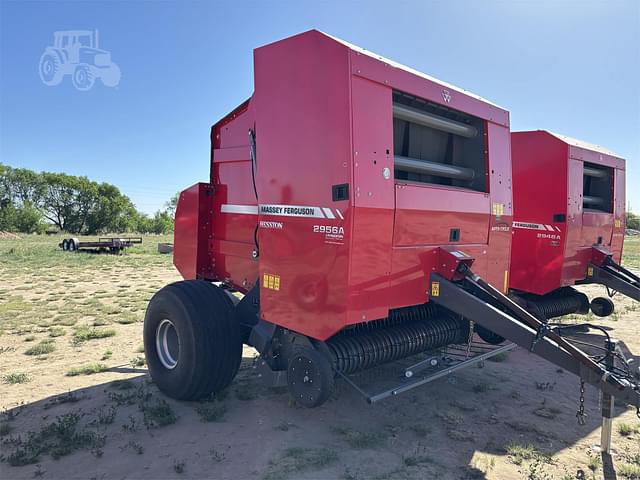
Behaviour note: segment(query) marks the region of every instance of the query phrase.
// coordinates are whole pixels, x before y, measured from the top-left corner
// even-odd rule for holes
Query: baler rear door
[[[459,244],[487,244],[491,209],[487,181],[484,136],[485,122],[479,118],[396,91],[393,96],[394,157],[396,209],[393,244],[397,246]]]

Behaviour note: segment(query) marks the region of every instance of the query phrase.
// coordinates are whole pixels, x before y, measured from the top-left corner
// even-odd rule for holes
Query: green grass
[[[24,352],[26,356],[27,355],[33,356],[34,355],[45,355],[51,353],[55,350],[55,345],[53,339],[46,339],[31,347]]]
[[[108,323],[132,324],[141,320],[148,298],[165,283],[157,273],[174,272],[171,255],[163,255],[156,253],[157,243],[171,241],[171,236],[144,236],[142,245],[130,249],[122,256],[88,254],[70,254],[62,251],[57,245],[64,236],[48,236],[28,235],[19,240],[0,240],[0,285],[13,285],[13,288],[2,288],[0,303],[0,322],[2,334],[22,334],[28,337],[35,333],[33,327],[49,329],[48,336],[53,337],[65,335],[62,326],[87,325],[108,318],[112,320]],[[90,339],[77,336],[73,340],[80,343]],[[101,276],[93,276],[92,272],[103,272]],[[102,303],[99,298],[104,298],[106,303]]]
[[[378,432],[366,432],[344,427],[333,427],[332,431],[343,438],[347,444],[353,448],[360,449],[367,449],[379,447],[385,442],[385,435]]]
[[[630,424],[624,423],[619,423],[617,426],[617,430],[620,435],[626,437],[638,432],[639,431],[638,427]]]
[[[144,400],[139,403],[139,409],[142,410],[144,423],[147,428],[156,428],[172,424],[177,421],[177,417],[171,405],[163,399],[149,400]]]
[[[71,376],[88,375],[96,374],[105,372],[109,370],[108,366],[102,363],[92,363],[94,364],[89,364],[78,367],[74,367],[66,373],[67,376]]]
[[[617,468],[617,472],[620,477],[625,479],[632,480],[640,480],[640,466],[636,465],[628,464],[623,464]]]
[[[601,456],[591,456],[589,460],[588,465],[588,469],[595,473],[598,469],[599,470],[602,465],[602,461],[600,457]]]
[[[83,343],[90,340],[99,339],[115,336],[117,332],[113,329],[102,329],[85,327],[81,327],[76,330],[73,335],[72,343],[76,345]]]
[[[109,388],[116,390],[129,390],[135,388],[135,383],[130,380],[116,380],[109,385]]]
[[[636,269],[640,269],[640,237],[625,237],[623,251],[622,265]]]
[[[130,360],[130,364],[131,364],[133,368],[137,368],[142,367],[146,365],[146,361],[145,357],[141,356],[137,356]]]
[[[131,313],[127,312],[119,315],[119,316],[116,320],[116,322],[123,325],[127,325],[139,322],[141,319],[138,315]]]
[[[80,396],[74,392],[69,391],[65,394],[59,395],[48,400],[44,407],[45,410],[59,405],[64,404],[76,403],[81,400],[87,398],[86,396]]]
[[[58,337],[66,335],[66,331],[65,329],[61,327],[56,326],[54,327],[50,327],[49,332],[49,336],[52,337]]]
[[[507,445],[505,449],[512,462],[517,465],[521,465],[525,461],[531,460],[536,457],[539,453],[536,447],[530,444],[523,445],[512,443]]]
[[[3,383],[8,384],[21,384],[26,383],[31,381],[31,377],[25,373],[11,373],[3,376],[2,379]]]
[[[197,406],[196,411],[200,418],[202,422],[218,422],[223,421],[223,418],[227,411],[227,406],[223,403],[215,401],[211,402],[207,402]]]
[[[326,448],[306,448],[296,447],[284,450],[277,459],[270,461],[269,465],[263,477],[263,480],[276,480],[299,477],[301,472],[319,470],[338,462],[338,454],[334,450]]]
[[[12,466],[22,466],[37,463],[43,454],[48,454],[55,460],[81,449],[100,449],[105,443],[105,437],[80,425],[81,414],[75,413],[69,413],[58,417],[55,421],[44,426],[38,432],[31,432],[14,440],[10,445],[13,449],[9,451],[7,447],[7,453],[4,458]]]

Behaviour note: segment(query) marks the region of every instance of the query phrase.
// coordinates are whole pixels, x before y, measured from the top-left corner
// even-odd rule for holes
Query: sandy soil
[[[150,381],[143,366],[134,366],[141,342],[141,321],[123,325],[112,319],[96,328],[114,328],[115,336],[73,344],[73,329],[110,314],[88,315],[84,309],[79,324],[64,327],[67,335],[55,338],[56,350],[46,355],[27,356],[24,351],[49,336],[56,323],[34,321],[32,330],[13,325],[0,336],[0,377],[18,372],[27,374],[31,381],[16,384],[0,383],[0,400],[5,428],[1,441],[0,478],[101,479],[154,479],[177,478],[249,479],[303,478],[312,479],[572,479],[584,472],[586,478],[623,478],[619,469],[640,459],[640,432],[635,410],[617,408],[615,424],[632,426],[628,436],[614,432],[614,465],[601,465],[593,448],[599,441],[599,396],[593,388],[586,388],[587,425],[579,426],[576,420],[579,392],[579,380],[520,348],[501,362],[486,362],[483,368],[473,367],[409,393],[369,406],[358,394],[341,381],[333,398],[320,408],[308,410],[291,403],[285,390],[262,387],[253,366],[254,350],[245,347],[243,366],[233,385],[220,398],[205,402],[177,402],[163,396]],[[150,296],[152,289],[179,278],[168,262],[144,266],[131,260],[114,258],[107,277],[94,279],[79,292],[70,284],[76,274],[70,274],[57,301],[33,306],[38,315],[51,316],[66,303],[107,292],[114,294],[107,306],[119,306],[118,297],[136,297],[136,306],[125,307],[142,316],[138,306]],[[77,432],[90,432],[95,442],[81,436],[70,453],[54,461],[49,453],[42,453],[34,464],[12,467],[7,460],[28,437],[28,432],[42,433],[44,427],[77,412]],[[601,322],[638,353],[640,309],[628,299],[616,297],[618,316]],[[44,287],[47,279],[27,274],[1,286],[0,307],[21,295],[26,303],[36,302],[53,289]],[[70,368],[102,361],[109,369],[92,375],[66,376]],[[153,417],[153,406],[168,405],[159,416]],[[175,421],[162,426],[153,423],[174,415]],[[601,288],[588,287],[589,295],[603,295]],[[518,446],[533,454],[517,457]],[[108,359],[101,360],[107,350],[112,352]]]

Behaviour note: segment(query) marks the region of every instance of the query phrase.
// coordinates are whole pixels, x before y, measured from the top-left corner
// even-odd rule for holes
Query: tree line
[[[99,183],[82,176],[75,176],[62,173],[38,172],[23,168],[14,168],[0,163],[0,231],[7,231],[29,233],[42,233],[53,228],[70,233],[92,235],[108,232],[169,233],[173,230],[173,217],[177,200],[177,195],[168,201],[164,210],[159,210],[152,216],[139,212],[129,198],[115,186],[107,183]]]

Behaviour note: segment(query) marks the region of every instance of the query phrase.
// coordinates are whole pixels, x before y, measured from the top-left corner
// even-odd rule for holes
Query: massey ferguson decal
[[[305,206],[270,205],[260,205],[260,213],[264,215],[292,216],[297,217],[315,217],[324,218],[324,215],[319,207]]]
[[[559,227],[546,224],[542,224],[530,222],[513,222],[513,228],[527,229],[534,230],[538,230],[554,232],[561,232]]]
[[[344,217],[339,209],[335,209],[335,214],[333,209],[325,207],[309,206],[281,205],[267,204],[262,204],[259,209],[261,215],[272,215],[283,216],[304,217],[319,218],[334,219],[338,218],[343,219]]]
[[[561,239],[561,229],[556,226],[545,224],[541,224],[530,222],[513,222],[513,228],[523,229],[528,230],[535,230],[539,231],[536,236],[537,238],[542,239],[547,239],[552,240],[552,246],[558,246]],[[539,232],[541,231],[545,233]]]
[[[326,207],[308,206],[284,205],[273,204],[251,205],[223,204],[221,207],[221,213],[227,213],[253,215],[259,214],[264,215],[315,218],[332,219],[345,219],[342,213],[338,208],[334,209]]]

